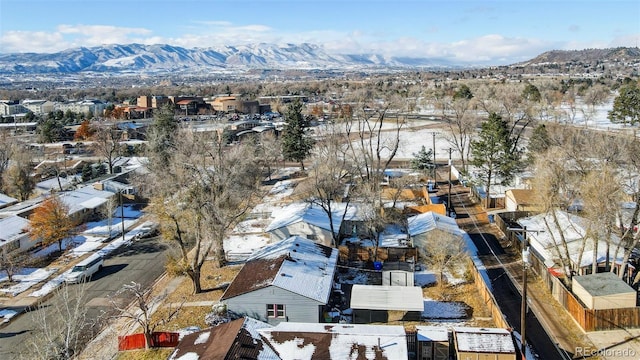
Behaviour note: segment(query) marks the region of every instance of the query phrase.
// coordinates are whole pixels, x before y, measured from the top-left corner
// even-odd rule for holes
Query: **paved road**
[[[487,229],[485,222],[486,214],[479,214],[477,207],[473,205],[468,196],[468,191],[456,185],[452,193],[452,203],[456,212],[458,222],[464,224],[467,231],[478,250],[478,255],[486,267],[493,291],[492,292],[502,312],[513,329],[520,332],[521,316],[521,294],[513,281],[506,272],[504,264],[520,260],[510,258],[505,252],[496,236]],[[536,352],[538,359],[551,360],[563,360],[564,358],[556,348],[552,339],[538,320],[532,311],[527,313],[526,324],[526,339],[529,345]],[[516,272],[513,276],[519,276],[522,272]],[[446,196],[441,194],[444,200]]]
[[[102,270],[94,275],[93,279],[85,285],[85,292],[88,306],[87,313],[88,319],[97,320],[104,312],[112,309],[109,299],[120,289],[122,285],[134,281],[147,286],[151,284],[163,273],[168,247],[160,242],[160,239],[156,237],[137,241],[131,245],[120,248],[106,259]],[[32,317],[37,313],[44,310],[60,301],[58,294],[44,303],[42,308],[22,315],[13,320],[9,325],[0,330],[0,359],[7,360],[19,358],[34,338],[34,330],[37,326]],[[71,285],[71,290],[83,285]],[[117,301],[125,302],[129,299],[117,299]]]

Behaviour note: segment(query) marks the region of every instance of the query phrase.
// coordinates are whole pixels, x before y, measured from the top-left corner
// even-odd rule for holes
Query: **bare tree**
[[[0,191],[2,191],[4,186],[3,178],[5,173],[9,166],[10,162],[14,156],[16,148],[15,138],[10,136],[9,136],[8,132],[0,131],[0,143],[4,144],[0,148]]]
[[[110,238],[112,237],[112,233],[114,218],[114,213],[117,209],[119,204],[118,205],[118,200],[114,197],[109,197],[100,209],[101,214],[107,219],[107,223],[108,237]],[[125,221],[122,218],[121,221]]]
[[[152,166],[151,169],[159,169],[150,174],[148,181],[153,185],[148,187],[153,196],[151,209],[161,221],[161,231],[164,237],[177,245],[180,253],[169,261],[169,268],[172,272],[186,275],[192,280],[195,294],[202,291],[200,280],[202,266],[207,259],[214,258],[219,268],[225,264],[223,241],[227,234],[256,202],[260,189],[259,184],[264,174],[255,157],[255,149],[249,141],[226,149],[223,143],[216,135],[183,130],[180,137],[175,143],[175,150],[171,156],[166,168]]]
[[[120,158],[121,148],[120,141],[121,131],[113,126],[107,125],[100,125],[95,128],[95,132],[92,138],[93,141],[92,146],[95,154],[105,159],[106,165],[107,163],[109,173],[112,174],[115,162]]]
[[[33,168],[31,162],[31,154],[28,152],[21,152],[14,155],[12,163],[4,173],[2,178],[4,191],[9,195],[14,196],[21,201],[27,200],[32,193],[36,183],[31,175]]]
[[[455,271],[461,269],[469,258],[466,250],[464,241],[461,236],[448,233],[442,233],[442,236],[437,238],[434,237],[430,238],[425,246],[427,252],[421,257],[427,267],[438,274],[438,283],[440,286],[444,285],[444,273],[447,271]]]
[[[16,250],[11,252],[7,251],[4,246],[0,251],[0,271],[5,271],[7,278],[9,282],[13,282],[13,276],[17,274],[23,267],[27,266],[29,259],[29,255],[19,250]]]
[[[64,360],[69,359],[79,352],[89,339],[88,336],[91,323],[87,317],[85,285],[69,286],[63,284],[55,293],[53,300],[43,304],[35,311],[31,312],[36,335],[32,337],[27,351],[29,358],[46,360],[57,359]]]
[[[182,308],[183,302],[177,305],[170,303],[168,305],[168,312],[163,316],[156,319],[152,316],[163,301],[167,296],[166,292],[160,296],[154,297],[150,289],[143,288],[141,284],[132,281],[130,284],[124,284],[122,288],[117,291],[111,301],[112,306],[116,311],[115,318],[122,318],[129,319],[135,322],[140,326],[145,337],[145,348],[148,349],[154,346],[153,341],[153,332],[159,327],[169,322],[177,316]],[[114,299],[120,297],[124,297],[128,298],[133,295],[133,302],[136,306],[124,306]]]
[[[467,164],[470,154],[470,143],[479,121],[474,110],[476,100],[464,98],[459,98],[444,104],[449,110],[450,116],[446,116],[445,119],[449,130],[451,134],[450,142],[461,155],[462,165],[462,169],[466,172],[467,168]]]
[[[307,181],[302,184],[301,189],[308,197],[309,202],[320,207],[325,213],[329,220],[330,229],[333,235],[334,246],[338,246],[339,234],[339,229],[335,229],[334,217],[338,203],[342,203],[343,209],[341,217],[343,219],[348,211],[350,198],[349,194],[351,186],[353,166],[346,154],[348,139],[338,126],[330,125],[320,141],[316,142],[315,151],[312,158],[312,166]]]

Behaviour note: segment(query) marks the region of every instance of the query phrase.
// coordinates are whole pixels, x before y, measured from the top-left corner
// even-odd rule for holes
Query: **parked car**
[[[89,257],[75,265],[70,272],[66,274],[64,279],[66,283],[77,283],[84,282],[88,280],[97,272],[101,270],[104,262],[104,258],[99,254],[94,254]]]

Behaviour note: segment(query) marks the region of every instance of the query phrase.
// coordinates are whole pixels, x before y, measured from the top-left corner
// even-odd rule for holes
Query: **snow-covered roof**
[[[324,210],[318,206],[308,203],[294,203],[289,205],[280,211],[277,216],[264,231],[268,232],[302,221],[314,226],[327,230],[331,230],[329,218]],[[355,218],[357,212],[355,206],[342,203],[333,203],[332,217],[334,226],[334,230],[336,233],[339,231],[342,220],[342,216],[347,205],[347,212],[344,219],[347,220]]]
[[[0,245],[10,242],[18,238],[27,232],[27,228],[29,227],[29,220],[14,215],[9,217],[0,219]]]
[[[230,298],[262,288],[269,286],[278,287],[325,304],[330,296],[338,255],[337,249],[321,245],[302,237],[294,236],[279,242],[268,245],[256,251],[247,261],[241,270],[222,296],[222,300]]]
[[[324,359],[331,360],[354,359],[373,359],[406,360],[408,356],[406,335],[403,325],[329,324],[283,322],[274,327],[257,330],[261,335],[278,354],[283,359]]]
[[[412,216],[408,218],[408,231],[411,236],[415,236],[435,229],[439,229],[450,233],[456,235],[462,236],[464,233],[453,218],[438,214],[432,211]]]
[[[69,213],[70,215],[81,211],[85,209],[93,209],[105,202],[109,198],[115,195],[113,192],[98,190],[90,185],[72,191],[59,193],[60,200],[69,208]]]
[[[580,251],[583,245],[583,240],[587,233],[588,221],[578,216],[559,210],[555,211],[559,226],[556,226],[551,213],[535,215],[517,220],[521,227],[526,228],[529,245],[545,260],[545,264],[550,267],[554,265],[554,260],[559,258],[556,246],[564,253],[561,234],[562,233],[566,242],[570,258],[573,263],[577,264]],[[588,266],[592,264],[594,249],[594,241],[590,239],[585,242],[579,267]],[[607,257],[605,235],[597,236],[598,241],[597,256],[598,262],[605,261]],[[610,249],[610,261],[622,263],[622,250],[617,256],[613,254],[615,246]],[[611,243],[616,244],[620,241],[619,237],[611,234]],[[595,228],[591,231],[602,231]]]
[[[350,307],[354,309],[383,310],[418,311],[424,311],[424,306],[423,297],[421,288],[416,286],[397,286],[375,285],[368,285],[354,284],[352,288]]]
[[[241,358],[263,360],[280,360],[280,357],[268,346],[264,344],[258,331],[260,329],[268,328],[272,325],[247,317],[197,332],[186,335],[178,345],[170,357],[170,360],[222,359],[229,358]]]
[[[448,329],[444,327],[430,326],[416,326],[417,336],[418,341],[435,342],[449,341]]]
[[[13,204],[18,202],[18,200],[14,198],[1,193],[0,194],[0,208]]]
[[[506,329],[492,328],[455,327],[454,334],[458,351],[464,352],[485,353],[515,353],[515,346],[511,334]]]

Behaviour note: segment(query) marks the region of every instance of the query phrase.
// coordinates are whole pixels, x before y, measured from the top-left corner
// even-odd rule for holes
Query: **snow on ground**
[[[59,269],[55,268],[46,268],[42,269],[38,269],[27,275],[16,275],[14,278],[15,281],[20,281],[14,285],[0,290],[0,292],[8,294],[12,296],[16,296],[42,281],[46,280],[51,274],[55,273]]]
[[[14,316],[18,314],[16,311],[8,309],[3,309],[1,310],[0,311],[0,324],[3,324],[9,322]]]
[[[262,234],[235,234],[228,236],[224,239],[224,247],[228,262],[229,261],[241,261],[245,260],[255,251],[265,246],[269,243],[269,237],[261,233]]]
[[[460,302],[445,302],[433,300],[434,299],[424,298],[424,310],[421,316],[426,319],[442,319],[449,320],[453,319],[458,320],[467,318],[468,306]]]

